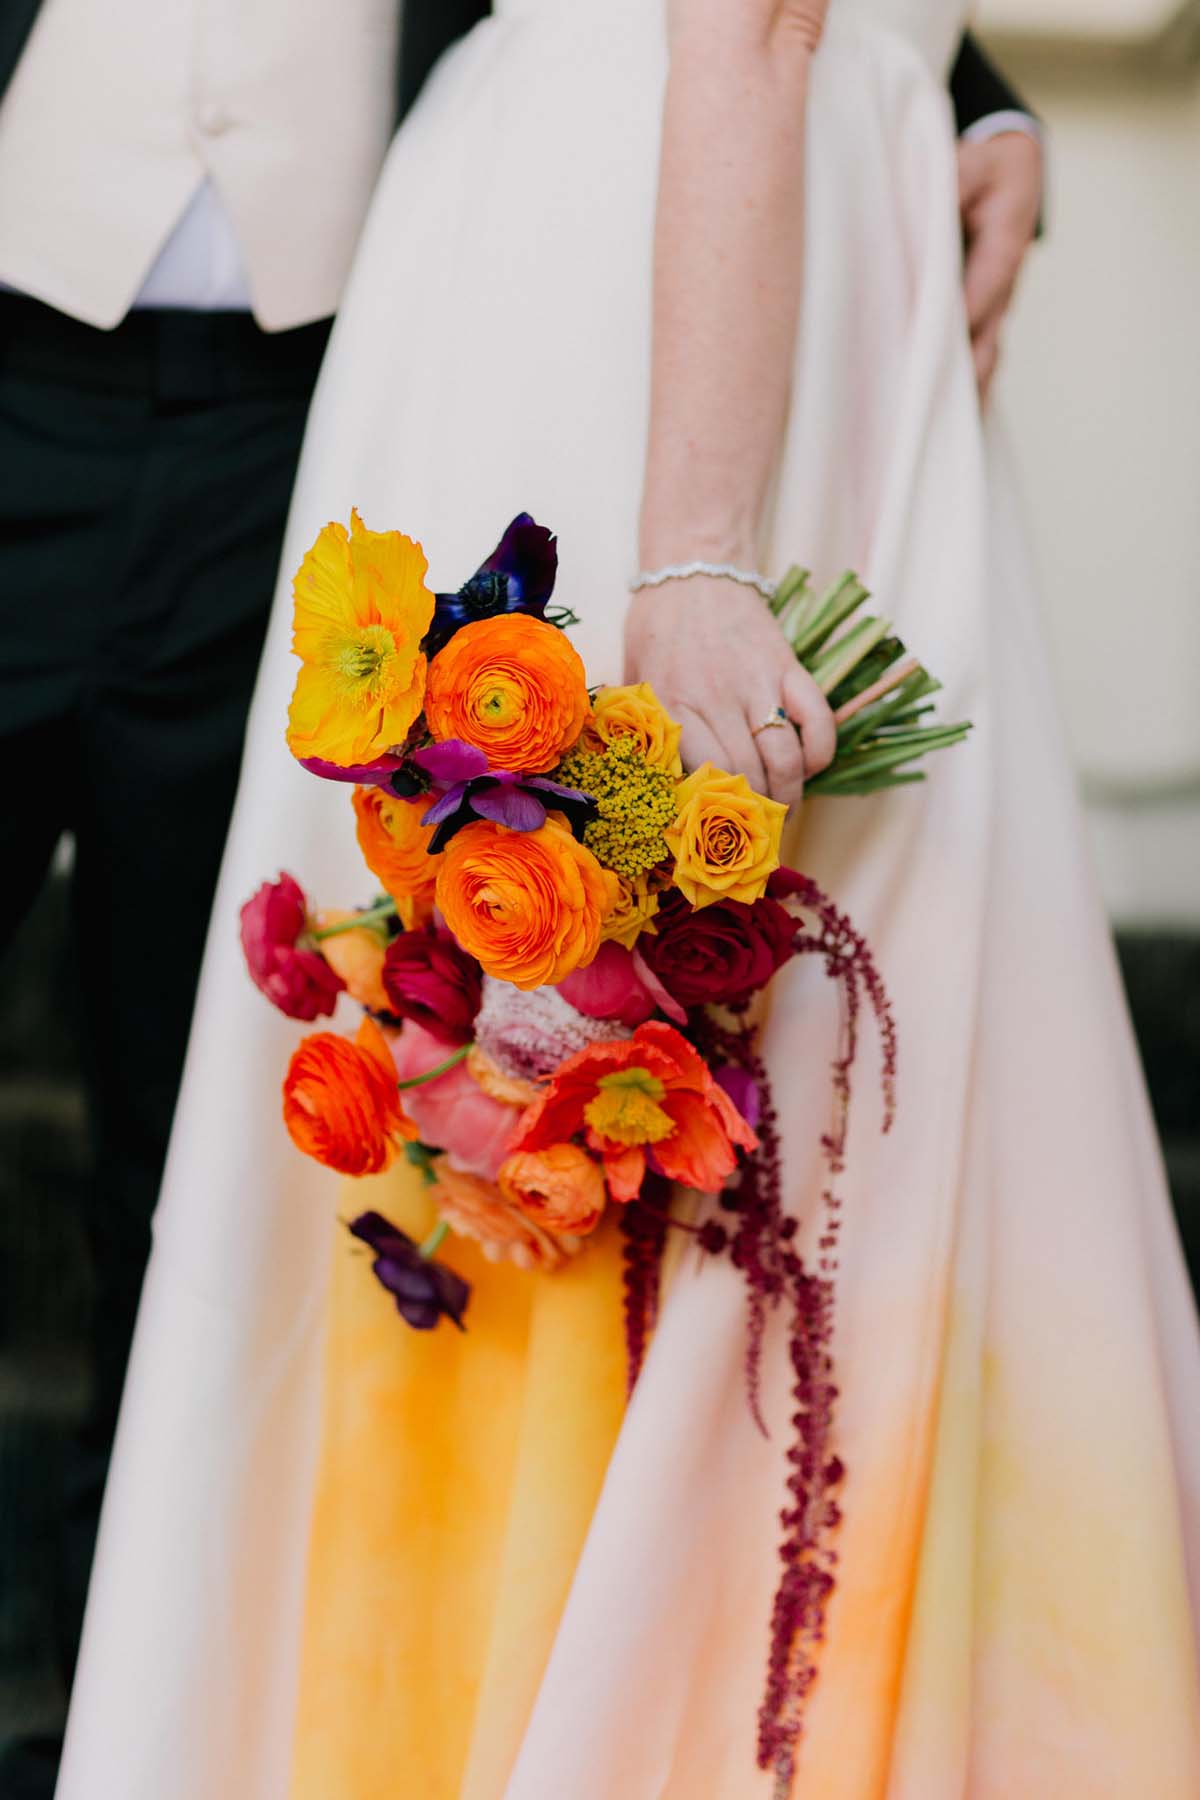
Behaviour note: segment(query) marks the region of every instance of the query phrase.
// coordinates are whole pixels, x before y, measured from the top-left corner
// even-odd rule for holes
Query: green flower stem
[[[833,633],[867,597],[868,591],[854,575],[847,572],[831,585],[816,603],[811,619],[805,620],[799,632],[791,638],[792,646],[799,658],[810,668],[813,656]]]
[[[444,1061],[422,1074],[398,1081],[398,1091],[408,1090],[432,1081],[445,1074],[464,1061],[473,1045],[468,1043],[462,1046]]]
[[[890,630],[889,622],[881,619],[865,618],[827,646],[822,655],[809,665],[810,671],[824,694],[830,694],[868,653],[875,648]]]
[[[838,753],[843,755],[864,741],[889,729],[907,728],[936,709],[929,697],[938,690],[939,684],[924,676],[920,681],[910,677],[911,684],[904,684],[891,696],[873,705],[838,729]]]
[[[312,939],[318,943],[333,936],[357,929],[369,929],[396,916],[397,908],[390,899],[356,914],[350,919],[318,928],[311,933]]]
[[[430,1260],[436,1255],[449,1231],[449,1225],[445,1219],[440,1219],[419,1247],[419,1254],[423,1259]]]
[[[775,595],[770,604],[771,610],[778,619],[782,616],[791,601],[806,593],[810,572],[797,565],[792,565],[787,571],[777,587]]]
[[[910,675],[919,672],[920,666],[915,657],[908,657],[893,666],[891,670],[837,709],[834,720],[839,727],[849,722],[855,715],[882,698],[908,679]]]
[[[838,745],[832,764],[806,785],[810,794],[862,795],[923,780],[923,773],[909,766],[926,754],[960,743],[970,731],[969,724],[921,723],[935,710],[931,698],[941,686],[906,648],[888,620],[869,615],[853,616],[868,598],[867,587],[849,570],[818,595],[812,589],[809,570],[792,564],[780,580],[769,607],[800,663],[813,677],[835,711]]]

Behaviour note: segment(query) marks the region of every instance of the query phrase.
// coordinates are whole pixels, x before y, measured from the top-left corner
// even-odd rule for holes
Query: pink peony
[[[241,944],[253,982],[278,1009],[290,1017],[307,1021],[333,1013],[343,982],[315,948],[298,948],[298,941],[308,928],[308,909],[302,889],[292,876],[282,872],[276,882],[265,882],[241,910]]]
[[[460,1063],[432,1081],[404,1090],[401,1098],[405,1112],[416,1126],[422,1142],[447,1152],[458,1169],[493,1181],[508,1152],[509,1141],[524,1108],[492,1098],[476,1083],[465,1063]],[[423,1074],[446,1060],[448,1046],[412,1020],[407,1020],[391,1045],[399,1081]]]
[[[640,977],[631,951],[615,940],[602,943],[591,964],[575,971],[558,985],[558,992],[579,1012],[590,1018],[617,1021],[634,1029],[651,1017],[655,1009],[655,1000]]]
[[[478,964],[462,950],[447,931],[431,923],[425,927],[400,933],[388,946],[381,975],[392,1013],[402,1018],[411,1019],[444,1044],[455,1045],[469,1041],[480,1004],[482,975]]]

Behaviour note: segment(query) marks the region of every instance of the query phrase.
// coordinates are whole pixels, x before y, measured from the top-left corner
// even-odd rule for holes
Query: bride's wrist
[[[643,524],[638,541],[638,567],[647,571],[672,565],[700,562],[754,569],[760,565],[761,557],[757,529],[738,526],[721,527],[708,524]]]

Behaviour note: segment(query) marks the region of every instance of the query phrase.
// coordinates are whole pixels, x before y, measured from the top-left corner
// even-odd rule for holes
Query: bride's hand
[[[829,765],[836,747],[836,729],[830,708],[811,676],[803,669],[759,595],[725,579],[698,577],[639,592],[632,598],[625,630],[625,680],[650,682],[663,705],[683,726],[681,753],[689,769],[707,760],[729,771],[743,773],[755,788],[790,806],[801,799],[804,781]],[[758,730],[780,705],[791,723]]]

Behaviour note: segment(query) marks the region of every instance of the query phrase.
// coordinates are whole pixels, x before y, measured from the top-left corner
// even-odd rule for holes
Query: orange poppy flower
[[[283,1088],[283,1115],[288,1132],[297,1147],[329,1168],[354,1176],[380,1173],[391,1165],[402,1141],[415,1139],[418,1132],[403,1112],[393,1060],[384,1035],[372,1019],[364,1018],[354,1041],[330,1032],[313,1033],[303,1040],[291,1058]]]
[[[567,1060],[550,1079],[541,1098],[528,1109],[514,1135],[510,1154],[566,1143],[582,1132],[589,1148],[602,1158],[609,1194],[615,1202],[636,1198],[646,1172],[648,1151],[666,1178],[702,1192],[717,1192],[736,1167],[736,1149],[754,1150],[759,1140],[716,1081],[698,1052],[673,1027],[653,1020],[639,1027],[631,1039],[591,1045]]]
[[[561,629],[527,615],[511,612],[475,622],[459,630],[430,664],[425,699],[425,719],[435,740],[460,739],[484,752],[493,768],[527,774],[543,773],[554,766],[579,737],[590,710],[584,664]]]
[[[434,830],[419,823],[428,806],[428,799],[405,800],[378,786],[355,787],[353,797],[358,844],[368,867],[395,903],[406,931],[426,923],[432,913],[439,862],[427,850]]]

